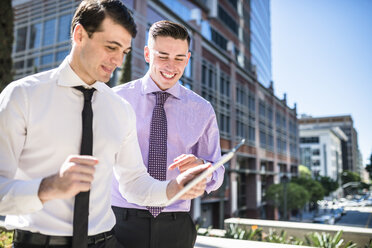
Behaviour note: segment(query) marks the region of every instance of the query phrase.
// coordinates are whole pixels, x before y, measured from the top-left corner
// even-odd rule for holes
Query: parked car
[[[313,224],[314,223],[328,224],[333,225],[335,222],[335,218],[333,214],[325,214],[314,218],[313,220]]]

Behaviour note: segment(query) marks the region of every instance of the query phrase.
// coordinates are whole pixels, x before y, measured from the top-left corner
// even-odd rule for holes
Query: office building
[[[321,176],[325,176],[330,178],[340,184],[342,169],[342,142],[347,142],[348,138],[339,127],[325,128],[310,128],[305,125],[300,125],[299,129],[300,137],[300,150],[301,164],[307,166],[311,171],[313,178],[318,178]]]
[[[355,130],[352,117],[349,115],[345,115],[341,116],[315,117],[307,116],[303,116],[299,119],[299,123],[302,127],[306,125],[309,128],[324,128],[339,127],[346,135],[348,139],[346,142],[342,142],[342,156],[343,170],[346,170],[358,173],[360,172],[360,168],[358,142],[357,131]]]

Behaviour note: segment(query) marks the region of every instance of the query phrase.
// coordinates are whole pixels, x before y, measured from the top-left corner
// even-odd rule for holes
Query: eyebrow
[[[116,45],[122,48],[123,47],[119,42],[113,41],[105,41],[108,43]],[[132,47],[128,47],[128,48],[124,50],[124,52],[129,53],[132,49]]]
[[[159,54],[169,56],[169,53],[158,51],[157,51]],[[179,54],[175,55],[175,57],[186,57],[186,55],[184,54]]]
[[[120,42],[112,41],[106,41],[107,43],[114,44],[120,47],[123,47],[122,44],[118,43]]]

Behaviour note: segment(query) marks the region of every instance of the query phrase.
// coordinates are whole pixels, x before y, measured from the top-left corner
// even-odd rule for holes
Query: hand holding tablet
[[[182,189],[169,200],[165,203],[164,207],[172,204],[176,201],[178,200],[186,193],[196,185],[213,173],[213,172],[221,166],[229,161],[235,154],[240,147],[244,144],[245,140],[246,139],[242,139],[239,144],[227,153],[225,154],[217,161],[208,168],[201,173],[186,184],[183,189]]]

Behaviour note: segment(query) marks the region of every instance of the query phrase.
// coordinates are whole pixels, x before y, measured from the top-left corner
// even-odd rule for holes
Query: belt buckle
[[[94,241],[94,244],[97,244],[103,241],[110,239],[112,236],[112,234],[105,233],[101,233],[103,234],[97,235],[97,237],[93,237]],[[103,235],[103,237],[100,236]]]

